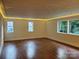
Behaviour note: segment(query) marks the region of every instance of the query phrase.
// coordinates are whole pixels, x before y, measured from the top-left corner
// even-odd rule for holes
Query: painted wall
[[[0,18],[0,55],[1,53],[1,45],[2,41],[1,36],[1,15]]]
[[[1,37],[1,15],[0,18],[0,46],[1,44],[1,40],[2,42]]]
[[[3,19],[1,15],[0,16],[0,53],[1,55],[1,51],[3,46],[3,38],[4,40],[3,36],[4,38],[3,33],[3,26],[2,22],[3,24]]]
[[[61,19],[50,20],[47,25],[48,29],[47,27],[48,33],[48,38],[52,38],[51,39],[59,41],[65,43],[78,47],[79,47],[79,36],[77,35],[73,35],[65,34],[57,33],[57,21],[62,20],[79,20],[79,15],[78,17],[74,17]]]
[[[16,20],[12,19],[14,20],[5,20],[5,41],[10,40],[18,40],[22,39],[35,38],[46,37],[47,35],[47,24],[46,26],[47,22],[48,21],[43,21],[39,20],[41,21],[35,20],[29,20],[33,22],[34,22],[34,32],[28,32],[27,27],[28,29],[27,24],[29,21],[27,20]],[[12,33],[7,33],[7,21],[13,21],[14,23],[14,32]]]

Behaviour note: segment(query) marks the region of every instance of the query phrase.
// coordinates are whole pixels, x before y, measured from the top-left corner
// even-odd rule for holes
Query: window
[[[8,21],[7,24],[7,32],[14,32],[13,25],[13,21]]]
[[[57,26],[57,32],[62,33],[70,34],[75,35],[79,35],[79,20],[70,20],[72,21],[66,20],[68,21],[58,21]]]
[[[33,32],[34,28],[33,30],[33,22],[29,21],[31,22],[28,22],[28,32]]]
[[[70,33],[75,34],[79,34],[79,20],[72,20],[74,21],[70,21]]]
[[[58,26],[58,30],[57,28],[58,32],[67,33],[67,21],[59,21]]]

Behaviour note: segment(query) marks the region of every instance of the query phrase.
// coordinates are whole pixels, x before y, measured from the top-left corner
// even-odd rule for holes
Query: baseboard
[[[39,39],[48,39],[45,37],[34,37],[30,38],[19,38],[21,39],[18,38],[14,40],[13,39],[5,40],[3,41],[5,42],[16,41],[27,40]]]
[[[79,50],[79,47],[74,46],[66,43],[62,42],[49,38],[47,38],[47,39],[55,42],[61,44],[68,46],[72,48],[77,49]]]

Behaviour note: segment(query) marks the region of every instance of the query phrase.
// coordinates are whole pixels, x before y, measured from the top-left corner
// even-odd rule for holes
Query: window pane
[[[14,32],[13,27],[13,22],[12,21],[8,21],[7,24],[7,32]]]
[[[8,27],[12,27],[13,26],[13,22],[12,21],[9,21],[8,23],[7,21],[7,25]]]
[[[59,32],[62,32],[67,33],[67,21],[60,21],[59,24]]]
[[[33,22],[28,22],[28,32],[33,32]]]
[[[70,21],[70,33],[79,34],[79,20],[73,20],[75,21]]]

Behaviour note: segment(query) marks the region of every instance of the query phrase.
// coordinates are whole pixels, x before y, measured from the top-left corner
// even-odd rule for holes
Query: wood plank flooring
[[[4,47],[2,53],[0,57],[0,59],[79,59],[79,50],[77,50],[73,48],[60,44],[47,39],[32,39],[28,40],[23,40],[17,41],[5,42]]]

